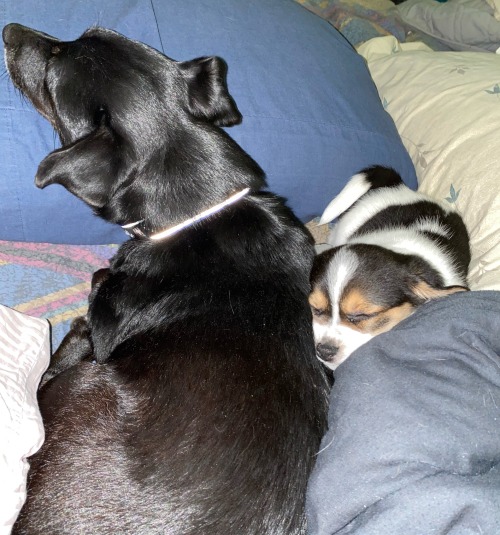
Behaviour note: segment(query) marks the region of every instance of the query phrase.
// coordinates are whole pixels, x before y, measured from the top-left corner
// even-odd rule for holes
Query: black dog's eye
[[[109,122],[109,116],[106,110],[102,107],[100,107],[94,114],[93,123],[97,126],[107,125]]]
[[[325,315],[326,311],[324,310],[313,307],[311,307],[312,313],[314,316],[319,317]]]

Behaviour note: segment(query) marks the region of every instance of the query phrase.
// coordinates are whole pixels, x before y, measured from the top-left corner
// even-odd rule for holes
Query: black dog
[[[60,351],[55,376],[40,390],[40,406],[46,428],[46,443],[31,461],[28,496],[14,533],[53,534],[296,534],[305,533],[304,500],[306,484],[324,428],[328,385],[315,355],[308,297],[313,250],[309,234],[277,197],[262,191],[264,180],[260,167],[219,127],[235,124],[242,118],[227,90],[225,63],[214,56],[179,63],[146,46],[108,30],[93,28],[73,42],[64,42],[13,23],[3,29],[7,66],[14,83],[58,131],[63,146],[43,159],[35,179],[39,187],[60,183],[105,219],[129,228],[134,237],[121,246],[91,297],[87,324],[80,322]],[[213,207],[212,216],[192,218]],[[165,228],[172,234],[162,239]]]

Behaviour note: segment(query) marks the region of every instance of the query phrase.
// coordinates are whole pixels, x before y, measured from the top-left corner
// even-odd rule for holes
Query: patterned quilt
[[[349,42],[355,47],[372,38],[382,36],[393,35],[401,42],[413,42],[418,41],[423,42],[434,50],[449,50],[451,48],[430,35],[419,30],[403,21],[396,5],[391,0],[295,0],[312,12],[327,20],[344,35]]]
[[[87,309],[87,301],[92,273],[98,269],[107,266],[109,259],[117,249],[117,245],[88,245],[84,246],[68,245],[57,245],[42,243],[27,243],[0,241],[0,273],[1,303],[31,316],[48,319],[52,330],[52,348],[56,349],[69,327],[70,323],[75,317],[85,314]]]

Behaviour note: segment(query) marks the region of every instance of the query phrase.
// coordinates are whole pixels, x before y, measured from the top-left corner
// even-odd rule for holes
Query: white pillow
[[[500,56],[481,52],[435,52],[421,43],[401,44],[393,37],[381,37],[370,40],[357,50],[367,60],[369,69],[376,84],[384,107],[392,115],[402,139],[415,164],[420,190],[436,198],[450,202],[463,217],[470,233],[472,253],[469,282],[472,289],[500,289]]]
[[[49,326],[47,321],[30,317],[0,305],[0,493],[0,535],[8,535],[26,498],[26,479],[29,466],[26,458],[36,452],[43,443],[44,433],[36,397],[36,391],[42,375],[48,365],[50,356],[49,335]]]

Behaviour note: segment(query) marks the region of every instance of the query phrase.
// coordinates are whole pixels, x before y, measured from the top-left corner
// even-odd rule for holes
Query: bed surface
[[[486,51],[495,52],[500,46],[500,0],[406,0],[396,5],[391,0],[296,0],[308,9],[327,20],[341,32],[354,47],[375,37],[393,35],[401,42],[422,42],[434,50],[440,51],[455,50]]]
[[[374,535],[400,533],[404,535],[499,534],[500,528],[500,292],[474,290],[427,304],[391,331],[371,340],[337,369],[331,396],[328,433],[324,438],[308,494],[309,534],[314,535]],[[492,38],[479,43],[456,27],[441,26],[438,34],[434,21],[453,3],[449,0],[441,9],[435,0],[408,0],[398,7],[388,0],[296,0],[333,25],[363,54],[376,85],[375,100],[390,114],[415,167],[421,190],[454,206],[465,217],[472,239],[471,287],[476,290],[500,289],[500,202],[498,172],[500,117],[500,56],[491,53],[495,48],[495,20],[500,25],[500,0],[452,0],[461,4],[467,22],[488,12],[492,32],[479,32]],[[92,272],[107,266],[118,245],[62,245],[0,240],[0,275],[1,303],[34,317],[46,319],[51,323],[52,351],[58,346],[73,319],[86,312]],[[236,138],[257,153],[274,155],[270,141],[282,130],[294,137],[303,132],[301,120],[291,129],[280,117],[250,116],[248,131],[240,130]],[[334,158],[323,159],[332,138],[318,134],[317,125],[308,124],[310,144],[293,144],[307,152],[305,160],[320,158],[321,169],[336,169]],[[340,128],[341,138],[357,151],[363,140],[353,128],[348,140]],[[239,87],[244,108],[252,110],[253,102],[243,82]],[[337,88],[317,87],[310,94],[330,98]],[[329,229],[312,225],[315,237],[320,243]],[[23,12],[22,3],[0,2],[0,16],[7,5]],[[371,114],[360,102],[355,102],[354,113]],[[280,160],[270,169],[274,179],[281,173]],[[305,187],[300,184],[294,190],[297,200],[303,198]],[[148,6],[142,12],[150,17],[150,2],[134,3]],[[267,138],[254,135],[267,125]],[[126,23],[136,22],[132,11],[127,12]],[[80,3],[77,7],[88,14],[88,6]],[[325,55],[327,49],[315,49],[314,54]],[[116,16],[110,3],[105,11]],[[353,49],[341,38],[343,49]],[[41,147],[40,157],[44,156],[48,147]],[[32,446],[42,439],[42,429]],[[53,150],[53,138],[45,132]],[[275,32],[271,20],[265,24]],[[277,98],[278,109],[285,102]],[[122,237],[119,229],[111,235]],[[300,168],[301,178],[308,168]]]

